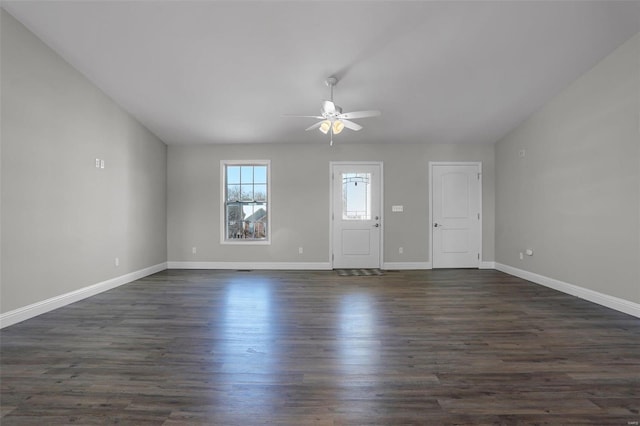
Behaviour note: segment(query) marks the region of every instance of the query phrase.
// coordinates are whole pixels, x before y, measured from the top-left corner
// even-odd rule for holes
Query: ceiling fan
[[[362,130],[362,126],[350,120],[356,119],[380,116],[381,112],[377,110],[373,110],[349,112],[343,113],[342,108],[334,103],[333,98],[333,88],[338,82],[337,78],[332,76],[327,78],[325,83],[330,89],[330,100],[326,100],[322,102],[320,115],[283,115],[289,117],[315,118],[322,120],[305,129],[306,131],[318,129],[325,134],[330,133],[330,145],[333,145],[333,135],[341,133],[345,128],[356,131]]]

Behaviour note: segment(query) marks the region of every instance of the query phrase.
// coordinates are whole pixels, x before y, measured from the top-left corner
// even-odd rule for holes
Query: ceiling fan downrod
[[[333,89],[336,84],[337,84],[338,80],[336,77],[332,76],[330,76],[325,80],[325,84],[330,88],[330,101],[333,102]]]

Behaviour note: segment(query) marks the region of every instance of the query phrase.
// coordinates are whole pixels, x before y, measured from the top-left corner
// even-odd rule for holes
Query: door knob
[[[437,223],[434,223],[434,227],[438,227],[441,226],[439,227],[443,226]]]
[[[374,226],[373,224],[374,227],[379,227],[380,226],[377,222]]]

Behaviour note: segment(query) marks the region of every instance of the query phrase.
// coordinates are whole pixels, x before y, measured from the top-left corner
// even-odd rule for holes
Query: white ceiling
[[[304,132],[314,119],[286,118],[281,114],[318,114],[321,100],[330,97],[324,79],[335,74],[340,80],[335,90],[335,101],[346,110],[381,109],[382,117],[356,120],[365,127],[359,133],[346,130],[335,138],[342,143],[493,143],[640,29],[640,1],[468,1],[406,1],[84,1],[3,1],[2,6],[168,144],[285,142],[292,143],[326,143],[328,137],[317,131]]]

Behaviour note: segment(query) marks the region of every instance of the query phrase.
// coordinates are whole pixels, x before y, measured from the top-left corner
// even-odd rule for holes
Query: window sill
[[[270,245],[272,241],[268,240],[258,240],[242,239],[238,239],[236,240],[225,240],[221,241],[222,246],[223,245]]]

